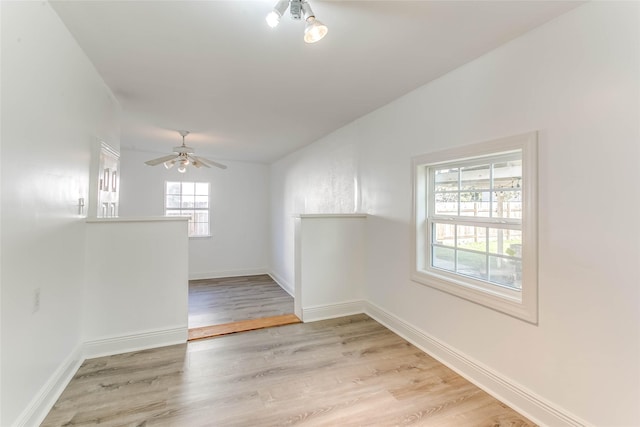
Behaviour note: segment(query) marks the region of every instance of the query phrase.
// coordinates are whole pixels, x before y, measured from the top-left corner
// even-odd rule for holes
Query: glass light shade
[[[186,167],[184,165],[180,165],[177,170],[181,173],[185,173],[186,171]]]
[[[269,13],[266,17],[266,21],[268,25],[272,28],[274,28],[278,26],[281,16],[279,13],[274,10]]]
[[[171,169],[175,164],[175,160],[171,160],[173,161],[168,161],[163,163],[163,164],[166,169]]]
[[[306,21],[304,33],[304,41],[307,43],[314,43],[322,39],[327,33],[328,29],[325,25],[315,18],[316,17],[310,16]]]

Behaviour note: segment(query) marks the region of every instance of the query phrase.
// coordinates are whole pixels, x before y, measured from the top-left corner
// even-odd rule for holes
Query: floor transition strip
[[[302,322],[294,313],[263,318],[238,321],[224,324],[200,327],[189,329],[188,336],[188,340],[190,341],[208,338],[235,333],[271,327],[292,324]]]

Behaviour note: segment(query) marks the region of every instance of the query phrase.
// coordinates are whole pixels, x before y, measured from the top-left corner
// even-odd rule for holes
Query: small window
[[[531,322],[537,322],[537,140],[535,132],[527,134],[419,156],[413,159],[415,244],[412,252],[414,261],[412,275],[413,280],[470,300]]]
[[[189,216],[189,237],[210,237],[209,208],[209,182],[177,182],[167,181],[165,191],[165,216]]]

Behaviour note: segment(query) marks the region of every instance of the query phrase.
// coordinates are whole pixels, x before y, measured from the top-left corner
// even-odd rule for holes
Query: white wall
[[[321,215],[301,215],[295,221],[295,314],[305,322],[348,315],[362,312],[362,302],[364,298],[364,260],[366,244],[366,216],[357,214],[335,214]]]
[[[90,221],[87,226],[86,265],[86,282],[83,306],[82,329],[85,357],[131,351],[135,349],[186,342],[188,326],[188,245],[187,219],[159,217],[155,219],[133,220],[122,218]]]
[[[356,165],[362,192],[362,210],[370,215],[367,220],[366,299],[372,304],[500,376],[575,421],[583,420],[598,426],[640,425],[640,299],[637,267],[640,256],[640,226],[637,221],[640,204],[640,137],[638,124],[640,85],[639,3],[633,2],[594,2],[582,6],[325,137],[318,142],[272,165],[272,268],[279,277],[292,278],[293,223],[292,212],[346,211],[341,201],[348,198],[344,183],[351,182],[355,173],[347,168],[333,173],[326,167],[341,157],[338,146],[346,150],[344,162]],[[532,325],[409,280],[411,186],[410,156],[534,130],[540,131],[539,176],[539,325]],[[299,202],[306,195],[319,196],[311,208]]]
[[[110,91],[47,2],[1,2],[2,99],[1,232],[1,373],[1,406],[0,425],[9,426],[18,420],[28,420],[35,408],[31,404],[46,391],[61,367],[74,365],[69,359],[81,343],[81,301],[83,289],[85,228],[84,219],[78,215],[78,197],[87,199],[91,146],[99,137],[117,148],[119,144],[119,108]],[[40,289],[40,311],[33,313],[35,289]]]
[[[224,170],[217,168],[191,168],[183,175],[174,168],[168,171],[162,166],[152,167],[145,165],[144,161],[161,156],[163,153],[151,153],[122,149],[121,154],[121,181],[120,216],[164,216],[164,187],[167,180],[210,181],[211,238],[189,239],[189,276],[193,279],[267,273],[269,242],[269,167],[265,164],[223,161],[228,167]]]
[[[271,169],[271,238],[270,265],[271,274],[284,287],[292,291],[294,287],[294,217],[299,214],[316,213],[326,214],[359,212],[360,206],[358,178],[358,128],[348,126],[333,133],[331,139],[325,139],[322,144],[316,144],[296,152],[274,164]]]

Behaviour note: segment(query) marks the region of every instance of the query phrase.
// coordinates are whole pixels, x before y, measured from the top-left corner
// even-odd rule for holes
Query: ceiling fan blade
[[[172,160],[179,157],[179,155],[173,154],[171,155],[165,156],[160,158],[149,160],[144,163],[151,166],[155,166],[165,162],[168,161]]]
[[[226,169],[228,167],[227,166],[217,162],[205,158],[193,156],[191,157],[197,162],[201,163],[203,166],[208,167],[214,166],[222,169]],[[195,162],[194,165],[195,167]]]
[[[209,168],[209,165],[206,164],[202,162],[196,157],[192,156],[188,156],[189,160],[190,160],[191,164],[197,168],[201,168],[203,166]]]

